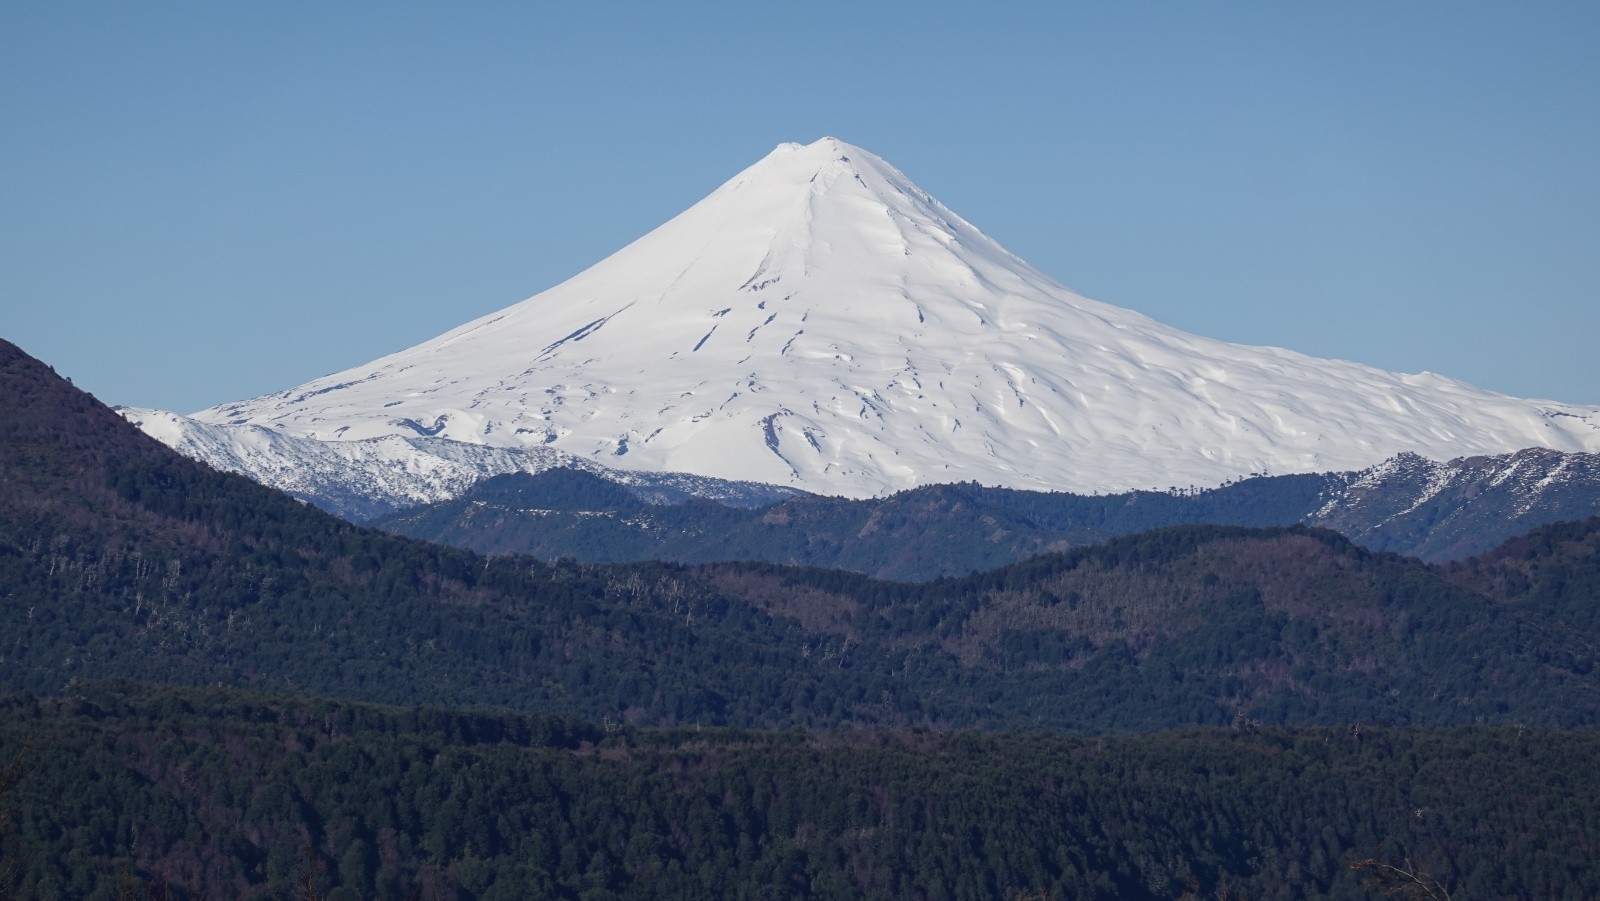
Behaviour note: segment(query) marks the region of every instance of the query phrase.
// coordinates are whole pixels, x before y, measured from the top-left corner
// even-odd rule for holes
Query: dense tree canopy
[[[25,897],[109,897],[123,867],[190,897],[266,897],[269,889],[285,894],[304,873],[308,843],[320,887],[334,897],[401,897],[419,885],[436,898],[807,897],[1132,897],[1363,898],[1363,875],[1348,866],[1361,857],[1415,864],[1463,897],[1594,898],[1600,886],[1600,734],[1515,728],[1230,728],[1075,738],[1037,733],[651,731],[556,718],[381,707],[210,690],[77,683],[62,701],[14,695],[0,701],[0,755],[32,740],[17,797],[21,817],[7,853],[20,855]]]

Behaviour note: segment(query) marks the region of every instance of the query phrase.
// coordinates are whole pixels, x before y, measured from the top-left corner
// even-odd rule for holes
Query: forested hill
[[[1098,543],[1116,537],[1179,524],[1290,526],[1324,504],[1345,481],[1341,476],[1323,474],[1251,479],[1215,490],[1188,495],[1149,491],[1097,496],[1038,492],[964,484],[934,485],[867,500],[802,495],[755,510],[700,500],[671,505],[647,503],[614,482],[578,470],[560,469],[534,474],[514,474],[485,479],[459,498],[398,511],[372,523],[396,534],[455,545],[486,553],[527,553],[548,561],[566,556],[587,562],[622,562],[663,559],[684,562],[759,561],[849,570],[887,579],[924,580],[999,567],[1047,551]]]
[[[499,707],[641,723],[770,726],[845,724],[1143,729],[1242,720],[1289,723],[1504,723],[1597,725],[1600,674],[1594,671],[1595,622],[1578,614],[1582,598],[1600,596],[1592,566],[1516,567],[1501,559],[1443,573],[1401,558],[1367,552],[1330,533],[1301,529],[1177,528],[1056,554],[971,577],[910,586],[836,572],[761,565],[548,565],[521,558],[486,558],[350,525],[239,477],[220,474],[167,451],[19,350],[4,344],[0,362],[0,688],[59,693],[69,679],[114,677],[319,693],[348,699]],[[1562,559],[1593,559],[1575,538]]]
[[[652,721],[852,720],[854,703],[887,690],[873,679],[806,664],[807,639],[794,627],[725,600],[668,568],[645,566],[622,571],[549,566],[526,560],[489,561],[467,552],[359,528],[236,475],[218,473],[166,449],[11,344],[0,344],[0,482],[1,686],[55,693],[74,677],[124,676],[158,681],[255,686],[388,701],[583,711],[597,716],[625,711]],[[790,694],[815,701],[790,707]],[[873,659],[881,678],[889,661]]]

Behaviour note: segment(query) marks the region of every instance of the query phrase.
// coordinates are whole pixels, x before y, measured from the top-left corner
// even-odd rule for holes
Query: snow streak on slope
[[[784,145],[663,226],[561,285],[415,347],[290,390],[195,413],[201,423],[267,427],[285,435],[334,442],[385,440],[415,450],[438,438],[493,448],[549,448],[619,469],[682,472],[787,485],[822,493],[867,496],[927,483],[969,480],[1021,488],[1087,491],[1214,484],[1245,474],[1360,469],[1405,450],[1440,459],[1537,447],[1600,452],[1600,409],[1508,398],[1433,374],[1402,375],[1272,348],[1239,346],[1189,335],[1133,312],[1080,297],[1004,250],[878,157],[832,138],[805,145]]]

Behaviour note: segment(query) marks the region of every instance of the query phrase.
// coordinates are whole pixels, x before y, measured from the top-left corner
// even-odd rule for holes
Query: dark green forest
[[[5,852],[16,857],[26,897],[111,898],[122,872],[183,898],[290,897],[309,875],[325,897],[530,898],[737,897],[1106,898],[1131,897],[1366,898],[1369,872],[1350,868],[1355,860],[1409,861],[1460,898],[1593,898],[1600,886],[1600,734],[1517,728],[1406,729],[1379,726],[1218,728],[1090,737],[995,732],[651,730],[549,717],[385,707],[217,690],[78,683],[60,700],[13,694],[0,700],[0,753],[9,758],[26,740],[25,773],[14,791],[19,815]]]

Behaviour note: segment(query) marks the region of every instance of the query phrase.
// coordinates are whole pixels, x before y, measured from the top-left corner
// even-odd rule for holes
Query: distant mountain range
[[[0,689],[58,693],[72,680],[117,677],[298,692],[353,699],[483,706],[581,714],[636,722],[784,726],[818,724],[1157,729],[1247,719],[1283,723],[1507,723],[1600,726],[1600,565],[1600,519],[1548,527],[1445,569],[1364,550],[1328,530],[1182,526],[1042,556],[981,574],[923,584],[892,583],[841,572],[748,563],[699,566],[546,564],[516,556],[490,558],[356,527],[237,476],[217,472],[169,451],[17,349],[0,344]]]
[[[1247,475],[1358,471],[1407,452],[1434,459],[1505,454],[1532,447],[1569,452],[1600,452],[1600,408],[1506,397],[1434,374],[1403,375],[1274,348],[1240,346],[1187,334],[1125,309],[1081,297],[1005,250],[876,155],[826,137],[809,145],[782,145],[675,218],[565,283],[412,348],[272,395],[220,405],[187,417],[140,410],[129,414],[170,446],[351,515],[367,516],[456,495],[472,480],[506,472],[595,464],[636,473],[685,473],[722,481],[721,497],[729,482],[777,485],[823,495],[867,498],[931,484],[968,481],[1019,489],[1097,493],[1215,486]]]
[[[387,531],[490,553],[529,553],[546,560],[567,557],[589,562],[754,560],[852,570],[881,578],[922,580],[999,567],[1045,551],[1060,550],[1167,526],[1202,523],[1253,526],[1315,525],[1339,531],[1365,547],[1443,562],[1478,553],[1542,524],[1600,515],[1600,456],[1529,449],[1513,454],[1437,463],[1406,454],[1363,472],[1259,477],[1199,492],[1137,492],[1094,496],[1020,491],[967,484],[932,486],[867,500],[798,496],[759,506],[735,507],[703,499],[663,505],[648,493],[593,472],[567,469],[495,477],[475,485],[459,498],[409,508],[373,521]]]

